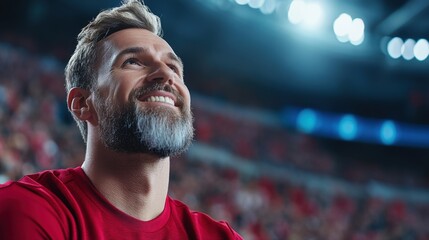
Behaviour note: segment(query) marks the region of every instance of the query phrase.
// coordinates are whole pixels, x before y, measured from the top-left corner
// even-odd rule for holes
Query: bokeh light
[[[393,121],[388,120],[382,123],[384,124],[381,125],[380,134],[381,142],[386,145],[390,145],[394,143],[396,139],[397,133],[396,127]]]
[[[387,47],[387,51],[390,57],[394,58],[395,59],[399,58],[402,54],[401,49],[402,49],[403,41],[402,39],[398,37],[393,37],[388,43]]]
[[[310,109],[304,109],[300,111],[297,117],[297,125],[300,130],[306,133],[311,133],[314,129],[316,125],[317,119],[316,112]]]
[[[415,56],[417,60],[422,61],[423,61],[428,57],[429,53],[429,44],[427,40],[425,39],[421,39],[419,40],[418,40],[414,47],[413,51]]]
[[[339,135],[342,139],[347,140],[352,140],[356,137],[357,131],[357,123],[356,119],[353,115],[349,114],[348,114],[344,116],[340,119],[339,126],[338,132],[339,130]]]

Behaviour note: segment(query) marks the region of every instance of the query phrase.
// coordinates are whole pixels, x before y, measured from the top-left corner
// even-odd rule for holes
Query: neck
[[[111,203],[120,210],[135,218],[145,221],[151,220],[158,216],[163,211],[168,190],[169,172],[170,162],[169,158],[160,158],[156,156],[148,154],[138,154],[120,153],[109,150],[104,147],[97,148],[88,148],[86,156],[82,168],[99,192]]]

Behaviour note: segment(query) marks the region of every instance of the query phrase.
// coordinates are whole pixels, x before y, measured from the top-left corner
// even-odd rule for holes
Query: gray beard
[[[140,108],[134,104],[129,104],[123,108],[113,107],[113,104],[108,104],[99,102],[100,116],[100,127],[101,137],[106,147],[118,152],[135,153],[147,153],[156,155],[160,157],[164,157],[177,155],[187,150],[193,138],[193,128],[192,124],[193,120],[192,114],[189,109],[182,109],[179,114],[175,111],[166,107]]]

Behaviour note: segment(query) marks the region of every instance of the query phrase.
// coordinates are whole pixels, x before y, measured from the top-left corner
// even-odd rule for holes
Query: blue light
[[[339,134],[342,139],[347,140],[351,140],[355,138],[357,133],[357,122],[354,116],[352,115],[344,115],[346,116],[342,117],[339,123]]]
[[[297,123],[298,129],[306,133],[311,133],[315,128],[317,120],[317,118],[316,114],[313,110],[309,109],[304,109],[300,111],[297,117]]]
[[[346,114],[340,115],[336,113],[325,112],[312,109],[307,109],[287,107],[282,115],[282,121],[289,127],[295,127],[298,131],[316,136],[343,140],[348,141],[353,141],[390,146],[399,146],[425,148],[429,150],[429,125],[418,125],[391,120],[367,118],[350,114]]]
[[[396,127],[393,121],[388,120],[384,122],[383,123],[380,129],[380,136],[382,143],[386,145],[390,145],[394,143],[396,140],[397,132]]]

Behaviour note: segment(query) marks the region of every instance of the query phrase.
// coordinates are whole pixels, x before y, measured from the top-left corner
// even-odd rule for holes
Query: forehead
[[[145,29],[133,28],[121,30],[112,34],[103,40],[101,45],[104,53],[110,53],[114,55],[123,50],[128,48],[137,47],[141,47],[146,49],[150,51],[159,52],[157,53],[162,54],[175,53],[171,47],[165,40],[153,33]]]

